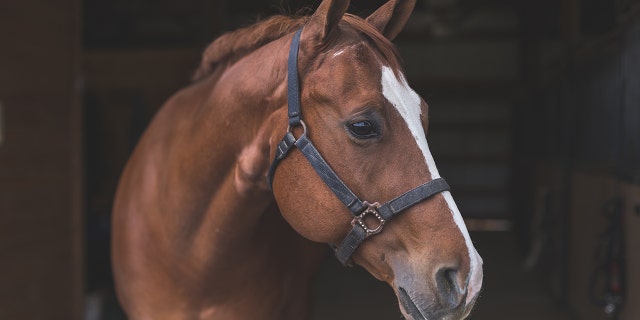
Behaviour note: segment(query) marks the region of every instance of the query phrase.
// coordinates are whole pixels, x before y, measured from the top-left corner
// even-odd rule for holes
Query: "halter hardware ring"
[[[301,136],[306,135],[307,131],[307,127],[304,121],[303,120],[299,120],[299,122],[303,129],[303,132]],[[293,125],[289,124],[287,130],[288,133],[293,133],[292,131],[293,127],[297,127],[300,125],[291,126]]]
[[[363,204],[367,208],[359,215],[354,217],[350,224],[354,227],[358,224],[366,233],[365,239],[371,236],[381,232],[386,221],[379,213],[377,210],[380,206],[379,202],[369,203],[365,200]],[[367,215],[372,215],[378,220],[378,224],[375,228],[371,228],[366,224],[364,220]]]

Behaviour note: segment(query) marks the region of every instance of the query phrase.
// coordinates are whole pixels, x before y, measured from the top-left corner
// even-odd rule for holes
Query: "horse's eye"
[[[349,131],[357,138],[362,139],[366,139],[373,138],[378,136],[378,132],[374,123],[368,120],[362,120],[349,123],[348,126]]]

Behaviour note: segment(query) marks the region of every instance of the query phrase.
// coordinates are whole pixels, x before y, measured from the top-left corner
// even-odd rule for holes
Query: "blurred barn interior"
[[[447,178],[485,264],[485,289],[470,319],[640,319],[640,103],[640,0],[420,0],[405,30],[395,41],[402,55],[410,84],[430,105],[429,141],[442,175]],[[118,176],[139,135],[163,102],[178,89],[187,85],[205,46],[217,36],[275,13],[294,13],[305,7],[315,8],[320,1],[302,0],[154,0],[63,0],[46,2],[33,0],[3,0],[0,11],[0,319],[125,319],[113,294],[109,257],[110,208]],[[318,277],[313,319],[400,319],[393,292],[360,269],[347,269],[330,259]],[[352,0],[350,12],[365,16],[386,1]]]

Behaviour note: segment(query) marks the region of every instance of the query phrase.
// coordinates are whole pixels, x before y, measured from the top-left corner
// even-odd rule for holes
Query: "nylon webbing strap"
[[[356,224],[350,231],[339,246],[335,248],[336,258],[344,265],[348,265],[350,258],[362,242],[366,239],[367,235],[366,231],[362,228]]]
[[[299,83],[298,66],[297,67],[298,59],[298,54],[300,42],[300,37],[302,32],[302,28],[296,32],[292,40],[288,58],[288,109],[289,125],[292,127],[300,125],[301,116]]]
[[[275,156],[273,161],[269,169],[268,175],[267,177],[269,185],[272,187],[273,179],[276,169],[278,165],[286,156],[292,147],[293,147],[296,140],[291,132],[287,132],[283,138],[277,146]]]
[[[345,206],[350,210],[353,215],[357,215],[365,209],[362,203],[358,198],[344,183],[330,167],[305,134],[297,140],[295,144],[301,151],[321,178],[325,183]]]
[[[438,193],[449,190],[450,188],[446,181],[442,178],[438,178],[432,180],[417,187],[394,199],[382,205],[378,210],[381,216],[387,221],[397,214],[406,209]]]

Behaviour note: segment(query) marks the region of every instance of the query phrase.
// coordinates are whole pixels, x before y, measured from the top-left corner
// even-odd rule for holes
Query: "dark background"
[[[640,319],[640,149],[640,0],[419,0],[412,18],[396,41],[405,63],[410,84],[431,106],[429,142],[442,174],[454,188],[453,193],[485,263],[485,290],[471,319],[607,319],[602,300],[606,291],[620,297],[618,319]],[[123,319],[113,292],[109,258],[110,210],[118,175],[138,137],[163,102],[175,91],[187,85],[203,50],[218,35],[276,13],[312,12],[320,1],[134,0],[5,0],[0,3],[0,319]],[[344,269],[331,259],[319,274],[314,319],[400,319],[392,291],[358,269]],[[365,16],[386,1],[353,0],[349,12]],[[619,285],[607,285],[606,279],[619,279]]]

